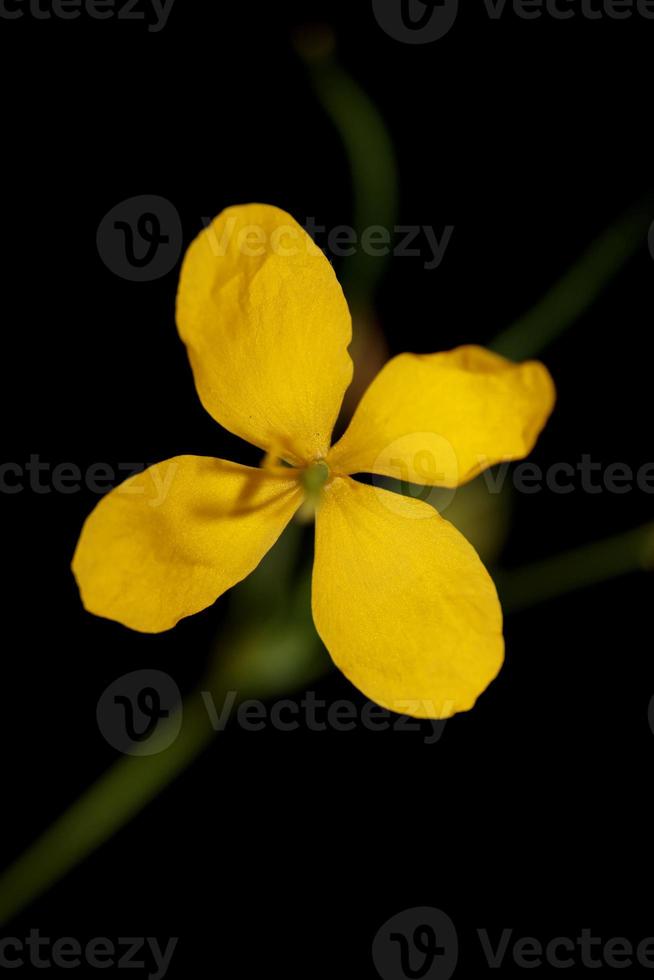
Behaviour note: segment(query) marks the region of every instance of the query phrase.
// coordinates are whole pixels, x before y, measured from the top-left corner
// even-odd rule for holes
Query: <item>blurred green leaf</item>
[[[273,614],[265,615],[254,605],[250,610],[250,624],[235,625],[218,638],[209,681],[211,687],[221,690],[238,690],[240,697],[269,698],[299,690],[316,681],[332,668],[332,664],[316,632],[311,611],[311,568],[305,570],[290,588],[286,600]]]

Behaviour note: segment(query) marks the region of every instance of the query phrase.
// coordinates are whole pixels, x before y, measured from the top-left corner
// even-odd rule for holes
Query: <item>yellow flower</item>
[[[502,613],[493,582],[469,542],[428,504],[353,480],[358,473],[398,476],[413,483],[456,487],[496,462],[524,457],[531,449],[554,405],[554,386],[546,369],[536,361],[517,365],[474,345],[432,355],[401,354],[388,362],[365,393],[344,436],[330,448],[332,430],[353,371],[350,356],[351,322],[346,302],[329,262],[299,225],[285,211],[255,204],[226,209],[190,246],[182,268],[177,304],[177,327],[187,348],[201,402],[216,421],[266,453],[261,469],[216,459],[184,455],[148,468],[104,497],[84,524],[72,565],[86,610],[144,632],[160,632],[208,606],[255,568],[299,508],[316,507],[312,609],[316,627],[337,666],[365,695],[386,708],[418,717],[447,717],[470,708],[499,671],[503,658]]]

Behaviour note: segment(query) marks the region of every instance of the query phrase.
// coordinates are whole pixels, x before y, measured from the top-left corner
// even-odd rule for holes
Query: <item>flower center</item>
[[[304,492],[304,501],[298,512],[297,517],[300,523],[309,523],[314,519],[321,492],[330,475],[329,467],[323,460],[319,460],[305,467],[300,477]]]
[[[328,465],[322,459],[311,464],[305,468],[302,474],[301,479],[307,498],[317,497],[320,491],[327,481],[329,477],[330,473]]]

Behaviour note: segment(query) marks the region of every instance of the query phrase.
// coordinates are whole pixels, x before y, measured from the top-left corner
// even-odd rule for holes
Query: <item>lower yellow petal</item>
[[[277,475],[226,461],[204,457],[180,456],[152,466],[121,484],[101,500],[84,524],[72,565],[86,610],[143,632],[159,632],[173,627],[180,619],[212,605],[216,598],[250,573],[279,536],[303,500],[299,484],[293,477]]]
[[[368,698],[391,710],[416,717],[444,718],[471,708],[479,695],[496,676],[503,662],[502,613],[493,582],[473,548],[458,531],[427,504],[346,478],[336,478],[325,487],[316,522],[316,550],[313,580],[313,616],[318,631],[337,666]]]
[[[375,473],[423,485],[455,487],[467,482],[492,464],[524,457],[530,452],[555,403],[555,388],[547,369],[536,360],[516,364],[486,349],[471,345],[440,353],[427,355],[401,354],[387,363],[366,391],[345,434],[330,451],[327,460],[333,471],[344,474]]]

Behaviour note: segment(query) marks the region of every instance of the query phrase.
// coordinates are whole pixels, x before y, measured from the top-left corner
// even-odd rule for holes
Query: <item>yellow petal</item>
[[[102,499],[85,522],[73,560],[73,569],[86,610],[143,632],[159,632],[173,627],[179,620],[211,605],[217,597],[250,573],[279,536],[303,498],[296,480],[217,459],[183,455],[152,466],[121,484]]]
[[[417,484],[453,487],[463,484],[494,463],[522,458],[530,452],[555,403],[555,388],[547,369],[536,360],[517,364],[480,347],[466,346],[447,352],[428,355],[403,354],[389,361],[366,391],[343,438],[332,448],[327,461],[334,472],[344,474],[364,472],[386,475]]]
[[[316,551],[313,578],[313,616],[318,631],[334,661],[351,682],[369,698],[392,711],[417,717],[444,718],[471,708],[478,696],[497,675],[503,660],[502,613],[493,583],[472,546],[428,504],[338,476],[326,486],[316,520]]]
[[[326,257],[288,213],[272,206],[255,204],[226,208],[190,246],[183,265],[177,301],[177,324],[188,351],[199,395],[206,410],[223,426],[262,449],[305,461],[325,456],[329,447],[331,434],[345,391],[352,378],[352,362],[346,350],[351,339],[351,318],[342,290]]]

